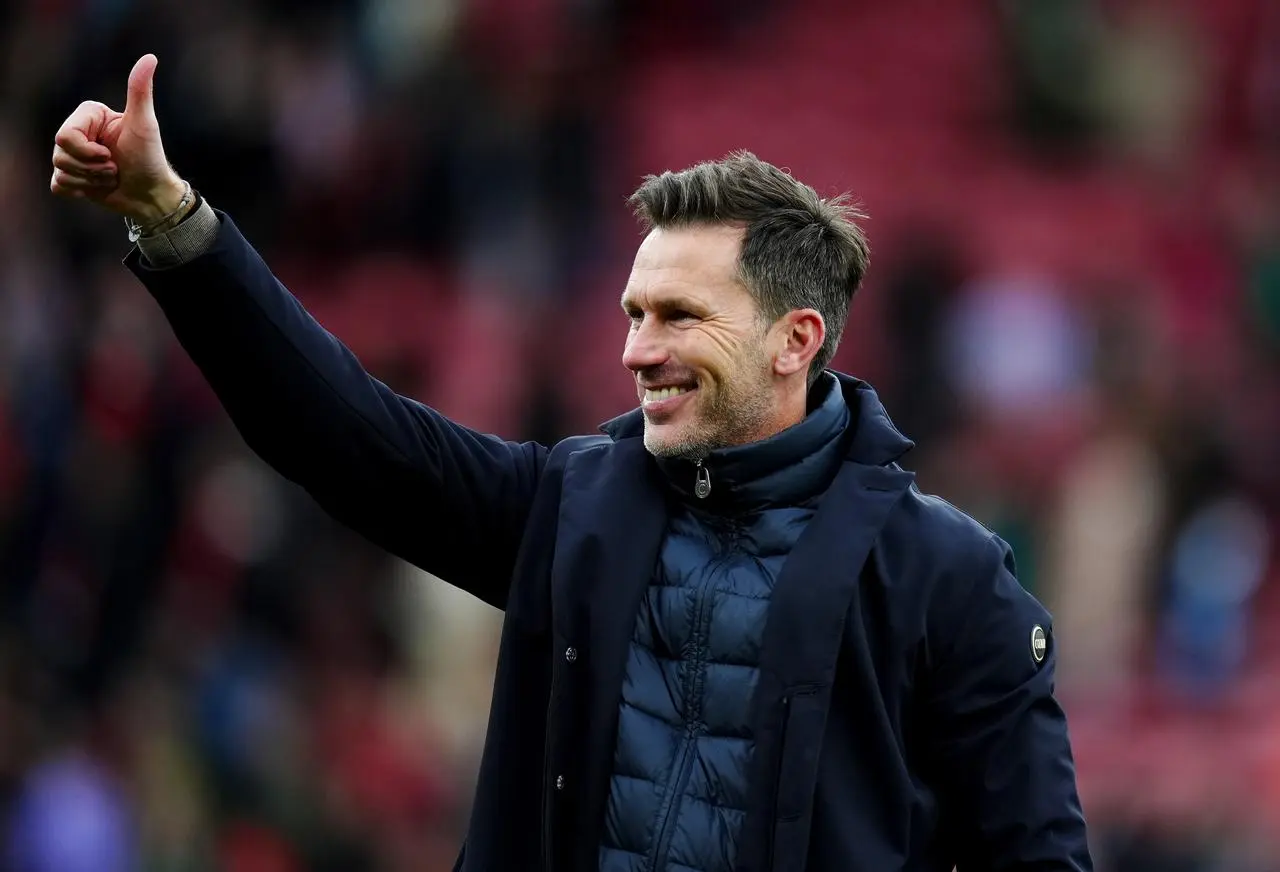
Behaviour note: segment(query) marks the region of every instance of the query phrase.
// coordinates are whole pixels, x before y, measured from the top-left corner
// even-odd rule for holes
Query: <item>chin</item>
[[[653,432],[657,429],[647,424],[644,434],[644,444],[647,451],[655,456],[662,457],[674,456],[678,448],[678,441],[670,438],[670,434]]]
[[[680,439],[678,433],[672,432],[672,428],[662,425],[646,425],[644,436],[645,448],[653,455],[659,457],[678,457],[682,454],[684,440]]]
[[[668,425],[658,425],[646,424],[644,435],[644,444],[647,451],[656,457],[695,460],[704,457],[707,453],[707,446],[704,439],[692,438],[685,428]]]

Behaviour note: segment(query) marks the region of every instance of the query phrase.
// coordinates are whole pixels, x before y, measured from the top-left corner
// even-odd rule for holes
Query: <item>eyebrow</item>
[[[655,308],[660,311],[671,311],[675,310],[686,311],[692,314],[697,314],[705,311],[705,304],[699,302],[691,297],[680,295],[660,299]],[[624,311],[640,308],[637,304],[627,298],[625,290],[620,300],[620,304]]]

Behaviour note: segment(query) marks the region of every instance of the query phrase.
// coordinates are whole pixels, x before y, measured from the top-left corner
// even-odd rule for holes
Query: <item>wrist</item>
[[[143,237],[162,236],[173,230],[187,217],[198,202],[198,198],[189,183],[177,179],[177,191],[167,186],[156,189],[147,199],[145,208],[135,208],[132,212],[138,216],[146,215],[145,221],[132,217],[126,217],[125,221],[130,240],[135,243]]]
[[[183,203],[189,189],[186,183],[176,175],[172,175],[157,183],[142,197],[137,200],[125,217],[142,227],[151,227],[169,216],[173,216],[170,222],[174,224],[184,216],[174,214]]]

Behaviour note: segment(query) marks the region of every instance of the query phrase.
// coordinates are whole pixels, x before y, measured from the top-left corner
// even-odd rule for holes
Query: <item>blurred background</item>
[[[872,381],[917,448],[907,459],[922,483],[990,524],[1017,548],[1022,582],[1054,610],[1061,678],[1099,870],[1280,871],[1280,623],[1275,538],[1280,512],[1280,3],[1257,0],[0,0],[0,868],[9,872],[415,872],[450,869],[465,820],[486,719],[499,615],[348,534],[248,453],[150,300],[119,262],[128,249],[120,221],[47,195],[53,132],[81,99],[123,106],[125,78],[138,55],[158,53],[158,110],[171,160],[215,205],[228,211],[308,307],[383,380],[475,428],[540,441],[591,430],[635,401],[619,358],[626,325],[616,306],[639,235],[623,201],[645,175],[748,148],[829,194],[851,191],[871,215],[872,273],[855,303],[837,367]]]

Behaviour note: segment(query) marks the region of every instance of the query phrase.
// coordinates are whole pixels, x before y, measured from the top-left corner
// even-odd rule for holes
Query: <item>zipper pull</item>
[[[711,492],[712,487],[710,474],[703,464],[703,460],[699,459],[696,463],[695,494],[699,499],[705,499]]]

